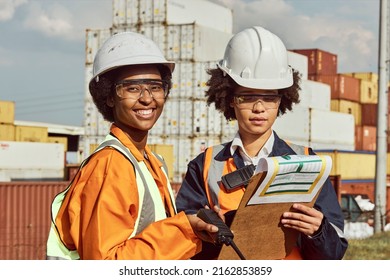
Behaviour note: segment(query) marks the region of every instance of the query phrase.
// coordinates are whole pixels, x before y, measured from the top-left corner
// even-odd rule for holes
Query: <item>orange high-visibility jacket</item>
[[[77,175],[63,202],[56,219],[56,225],[62,240],[69,249],[77,251],[81,259],[188,259],[201,250],[201,242],[194,233],[184,212],[176,214],[167,186],[169,180],[161,169],[162,165],[146,145],[145,150],[150,163],[146,164],[157,185],[161,199],[170,217],[152,223],[137,235],[131,237],[136,224],[140,205],[135,171],[130,161],[118,151],[112,148],[105,148],[95,154]],[[111,128],[111,133],[123,143],[139,162],[145,159],[127,137],[119,128],[114,125]]]
[[[245,192],[245,187],[238,188],[232,191],[227,191],[221,181],[221,176],[232,172],[237,169],[245,166],[243,159],[237,152],[232,155],[230,152],[231,142],[222,144],[222,149],[215,150],[218,146],[210,147],[203,153],[200,154],[188,164],[188,168],[184,179],[179,191],[176,199],[178,211],[184,211],[189,214],[195,213],[207,204],[211,209],[214,205],[218,205],[224,214],[228,225],[229,224]],[[315,203],[314,207],[324,214],[323,222],[319,233],[311,237],[300,233],[298,241],[301,255],[305,259],[341,259],[349,245],[343,234],[344,224],[344,218],[334,189],[329,179],[327,179],[323,186]],[[312,149],[290,143],[288,144],[284,141],[274,132],[275,141],[270,156],[275,156],[299,154],[315,154]],[[195,259],[205,259],[216,258],[220,252],[216,246],[211,248],[205,243],[201,253],[196,256]]]

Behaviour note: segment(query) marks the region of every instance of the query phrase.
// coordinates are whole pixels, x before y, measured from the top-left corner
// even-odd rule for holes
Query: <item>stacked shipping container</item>
[[[150,133],[149,143],[154,144],[173,145],[173,167],[172,178],[173,182],[180,182],[186,170],[188,162],[208,146],[230,140],[236,132],[237,127],[235,122],[227,122],[222,115],[212,106],[208,107],[204,95],[208,78],[207,69],[215,66],[216,62],[222,58],[225,47],[232,34],[232,11],[206,1],[175,1],[171,0],[145,1],[136,0],[132,1],[115,0],[113,7],[113,26],[107,30],[87,30],[86,43],[86,85],[92,76],[92,68],[93,58],[101,44],[112,34],[122,31],[134,31],[144,34],[152,39],[159,45],[167,59],[176,61],[176,67],[173,76],[173,87],[162,115]],[[309,80],[313,73],[324,74],[337,71],[337,57],[321,51],[308,56],[290,50],[288,54],[291,65],[303,75],[301,104],[295,108],[293,113],[289,113],[278,120],[275,129],[282,137],[299,144],[309,145],[317,149],[325,148],[354,150],[354,120],[351,115],[331,111],[331,89],[327,84]],[[108,131],[109,124],[105,122],[97,111],[86,87],[85,120],[86,135],[84,139],[84,156],[88,155],[101,142]],[[204,16],[204,9],[214,10],[212,19]],[[331,62],[327,57],[332,57]]]
[[[14,119],[15,115],[15,102],[11,101],[0,101],[0,181],[23,180],[45,180],[49,179],[62,180],[64,177],[64,170],[65,154],[66,148],[63,141],[57,137],[54,138],[48,135],[48,127],[42,126],[32,126],[16,124]]]
[[[341,180],[339,187],[340,193],[367,195],[373,202],[375,193],[376,137],[377,107],[378,89],[378,75],[374,73],[349,73],[341,74],[337,73],[337,56],[333,54],[316,49],[308,49],[306,50],[293,50],[308,57],[309,63],[308,77],[311,80],[329,85],[331,96],[331,110],[337,112],[350,115],[354,126],[354,142],[353,149],[329,150],[330,147],[319,147],[326,150],[318,151],[318,153],[327,154],[331,156],[333,160],[333,167],[331,175],[340,176]],[[339,128],[343,129],[342,124]]]
[[[145,35],[155,41],[163,52],[166,59],[177,62],[173,76],[173,86],[163,113],[149,135],[149,143],[161,152],[166,151],[165,158],[172,163],[171,178],[172,182],[180,182],[183,175],[186,171],[188,162],[208,146],[222,142],[222,134],[230,138],[235,131],[235,124],[226,124],[222,115],[216,111],[214,107],[207,106],[204,94],[208,77],[206,69],[215,66],[216,62],[222,58],[226,44],[232,35],[232,14],[230,10],[207,1],[172,1],[168,0],[152,1],[118,1],[113,1],[113,26],[106,30],[86,30],[86,74],[85,119],[84,156],[90,154],[97,145],[101,142],[108,131],[109,125],[96,110],[89,93],[87,86],[92,76],[92,69],[93,59],[98,49],[110,35],[123,31],[134,31]],[[207,8],[213,10],[214,18],[205,17],[203,10]],[[164,146],[169,150],[160,150]],[[171,151],[170,157],[167,151]]]
[[[205,84],[208,78],[205,69],[213,66],[222,56],[225,45],[231,34],[231,11],[202,0],[157,0],[153,1],[129,0],[114,0],[113,19],[113,27],[106,30],[87,30],[86,35],[85,129],[84,148],[85,156],[98,145],[108,131],[109,124],[102,119],[91,100],[87,86],[92,74],[93,59],[99,46],[113,33],[123,30],[131,30],[141,32],[152,38],[160,45],[168,59],[177,61],[173,79],[174,85],[164,113],[151,132],[150,140],[152,149],[164,156],[168,164],[175,172],[171,179],[176,190],[180,187],[181,175],[185,171],[188,161],[207,146],[229,140],[236,131],[236,126],[234,122],[227,123],[213,107],[207,108],[204,98]],[[376,117],[375,108],[375,83],[364,81],[374,78],[370,74],[356,73],[349,75],[360,80],[360,90],[367,88],[367,94],[360,94],[361,109],[354,104],[355,100],[332,98],[332,85],[309,79],[314,74],[320,74],[323,80],[327,72],[335,74],[338,94],[349,95],[347,75],[337,75],[337,56],[318,50],[307,50],[300,53],[296,50],[288,53],[290,64],[302,74],[301,103],[291,112],[277,120],[275,129],[281,137],[293,142],[313,146],[319,153],[331,155],[333,162],[331,174],[333,178],[341,178],[335,186],[339,194],[364,194],[374,201],[375,153],[370,151],[364,152],[353,151],[359,140],[354,143],[354,128],[358,129],[359,125],[375,126]],[[0,202],[2,213],[0,224],[0,259],[44,259],[47,236],[50,225],[49,207],[52,200],[57,193],[65,188],[68,182],[20,182],[0,183]],[[0,102],[0,150],[5,148],[8,142],[14,140],[15,128],[13,123],[14,107]],[[205,17],[204,9],[215,9],[213,19]],[[387,209],[390,209],[390,191],[387,191]],[[29,157],[41,157],[40,153]],[[58,143],[60,139],[51,139]],[[390,165],[386,173],[390,174]],[[28,150],[35,150],[34,146]]]
[[[319,75],[326,76],[331,73],[337,71],[337,56],[333,56],[329,53],[317,50],[293,50],[289,52],[289,61],[292,67],[299,71],[302,75],[300,98],[301,102],[292,109],[294,110],[278,118],[274,126],[275,131],[283,138],[295,143],[310,146],[315,150],[326,149],[346,150],[350,151],[354,150],[354,119],[352,115],[346,113],[331,111],[332,85],[322,82],[309,79],[314,75]]]

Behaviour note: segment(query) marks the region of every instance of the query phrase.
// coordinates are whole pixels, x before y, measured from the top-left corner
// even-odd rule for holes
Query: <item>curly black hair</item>
[[[227,75],[219,68],[207,69],[207,73],[211,76],[207,82],[208,90],[206,90],[207,104],[210,105],[214,103],[217,110],[223,113],[227,120],[236,120],[235,110],[230,105],[233,101],[233,91],[238,85],[231,77]],[[278,116],[285,114],[287,110],[291,111],[294,103],[297,104],[300,102],[299,95],[301,78],[301,74],[297,71],[293,69],[293,85],[288,88],[278,90],[278,92],[282,97],[278,112]]]
[[[122,67],[111,70],[101,75],[98,82],[96,82],[96,79],[92,80],[89,85],[89,90],[93,99],[93,101],[98,110],[102,115],[104,119],[110,122],[114,122],[113,108],[107,105],[107,101],[109,97],[113,97],[116,93],[115,92],[115,77],[117,77],[119,71],[121,71]],[[158,68],[161,75],[162,80],[167,81],[168,85],[168,95],[172,85],[172,76],[171,72],[168,67],[164,66],[165,65],[156,64]]]

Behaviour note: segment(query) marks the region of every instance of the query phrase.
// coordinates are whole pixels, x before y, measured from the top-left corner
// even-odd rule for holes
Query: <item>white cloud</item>
[[[102,28],[111,26],[111,13],[101,7],[106,7],[110,8],[112,2],[108,1],[101,1],[97,2],[91,1],[82,2],[74,1],[69,2],[55,1],[34,1],[29,5],[27,15],[23,22],[26,29],[38,31],[48,37],[59,37],[64,40],[84,40],[85,36],[85,29],[90,28],[95,29]],[[91,3],[93,3],[94,7],[91,7]],[[91,9],[95,9],[92,13]]]
[[[54,36],[60,37],[59,36],[71,37],[73,27],[72,24],[72,16],[70,12],[64,7],[58,4],[49,5],[45,10],[39,3],[33,3],[31,6],[27,16],[24,21],[24,26],[28,29],[35,30],[41,32],[47,36],[51,37]]]
[[[0,21],[7,21],[13,18],[15,12],[17,8],[23,4],[27,3],[27,0],[0,0]]]
[[[369,29],[371,19],[377,17],[377,7],[369,0],[357,2],[349,1],[340,1],[338,5],[334,5],[333,10],[326,10],[326,1],[316,1],[311,9],[298,9],[298,3],[292,1],[280,0],[271,1],[267,0],[211,0],[233,10],[234,33],[245,28],[256,25],[263,26],[279,36],[289,49],[318,48],[338,55],[339,69],[344,72],[375,71],[377,46],[376,36],[373,32],[373,28]],[[305,5],[303,0],[299,5]]]

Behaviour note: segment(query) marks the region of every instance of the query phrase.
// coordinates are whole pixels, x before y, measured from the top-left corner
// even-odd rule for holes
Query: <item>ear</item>
[[[231,108],[234,108],[234,102],[231,102],[230,105]]]
[[[112,108],[113,108],[115,103],[113,98],[114,97],[111,96],[107,97],[106,103],[107,105],[108,106]]]

